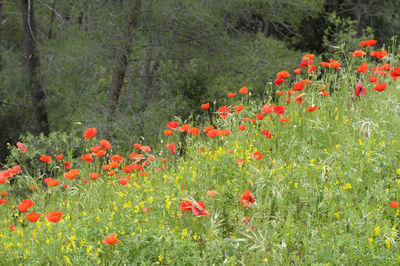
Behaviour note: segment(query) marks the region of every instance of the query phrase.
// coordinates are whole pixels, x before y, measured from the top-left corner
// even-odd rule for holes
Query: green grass
[[[181,146],[185,145],[185,156],[172,155],[168,148],[143,154],[156,157],[142,170],[126,174],[121,168],[133,162],[127,154],[121,154],[125,159],[111,176],[102,167],[106,160],[97,158],[91,163],[85,163],[79,156],[90,152],[89,148],[98,144],[99,139],[77,139],[61,133],[53,134],[49,139],[29,137],[22,139],[29,151],[25,153],[13,146],[9,166],[19,163],[23,171],[0,186],[0,192],[8,191],[8,203],[0,205],[0,260],[1,264],[142,264],[202,265],[223,264],[242,265],[323,264],[373,264],[378,265],[399,264],[399,209],[389,206],[389,201],[400,201],[400,141],[399,137],[400,81],[394,81],[387,72],[386,78],[378,74],[379,83],[386,82],[388,86],[384,92],[376,92],[368,79],[373,66],[391,62],[393,68],[400,65],[398,54],[391,54],[378,62],[368,56],[353,59],[350,50],[344,58],[334,58],[342,63],[340,70],[317,67],[317,73],[308,74],[305,68],[299,77],[288,69],[292,76],[277,89],[288,91],[296,81],[308,78],[312,81],[301,93],[305,101],[300,105],[294,101],[295,91],[291,103],[286,104],[287,93],[272,103],[272,97],[259,101],[238,92],[234,98],[226,98],[226,104],[233,110],[225,120],[213,113],[213,123],[216,128],[232,130],[229,136],[210,138],[202,130],[211,123],[206,111],[202,121],[186,121],[200,129],[199,136],[186,135],[184,145],[179,130],[170,136],[161,136],[162,145],[175,142],[179,152]],[[255,118],[264,104],[285,105],[287,122],[279,121],[280,116],[273,113],[254,123],[242,121],[246,117]],[[203,201],[210,215],[196,216],[191,211],[181,214],[180,205],[183,199],[193,202]],[[64,161],[72,162],[72,168],[81,170],[75,180],[64,179],[65,168],[54,158],[58,154],[64,154]],[[255,202],[248,209],[239,200],[245,190],[252,190]],[[24,199],[32,199],[36,204],[23,214],[15,208]],[[51,223],[45,219],[45,213],[59,210],[64,214],[59,222]],[[57,187],[47,187],[37,179],[51,176],[61,181]],[[367,90],[366,96],[356,97],[353,92],[359,79]],[[25,215],[31,212],[41,213],[42,217],[35,223],[28,222]],[[367,74],[358,74],[355,70],[362,62],[367,62],[370,69]],[[103,244],[103,239],[114,233],[120,241],[112,245]],[[53,162],[46,164],[39,160],[41,154],[51,155]],[[235,114],[232,107],[235,103],[245,105],[241,114]],[[320,86],[328,84],[329,96],[321,96]],[[100,177],[94,181],[88,177],[91,172],[100,172]],[[260,132],[267,128],[273,136],[268,139]],[[127,185],[121,185],[118,180],[127,176],[130,180]],[[251,156],[257,151],[266,156],[258,160]],[[306,106],[319,105],[314,112],[306,112]],[[214,189],[219,193],[213,197],[206,193]],[[111,147],[109,154],[119,154],[115,147]],[[246,131],[239,130],[238,125],[246,125]],[[15,224],[16,231],[10,230],[10,224]],[[34,191],[29,190],[28,186],[36,186]],[[132,152],[141,152],[131,147]],[[151,208],[145,213],[142,208]]]

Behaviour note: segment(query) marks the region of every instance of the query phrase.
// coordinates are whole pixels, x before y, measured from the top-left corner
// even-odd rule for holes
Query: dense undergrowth
[[[52,133],[49,138],[28,136],[22,137],[20,144],[10,146],[11,154],[0,176],[0,218],[0,262],[16,264],[162,264],[188,265],[237,264],[251,265],[272,264],[400,264],[398,230],[399,222],[400,178],[399,133],[400,65],[398,48],[395,44],[385,53],[370,41],[357,52],[340,50],[335,59],[325,63],[311,55],[305,55],[301,61],[301,68],[278,73],[274,84],[267,84],[267,90],[277,90],[273,97],[257,100],[251,99],[251,88],[234,89],[226,98],[226,106],[202,105],[204,116],[197,121],[169,122],[161,140],[162,150],[154,150],[139,143],[133,143],[132,153],[121,154],[106,141],[97,139],[94,127],[86,130],[83,137],[78,138],[66,133]]]

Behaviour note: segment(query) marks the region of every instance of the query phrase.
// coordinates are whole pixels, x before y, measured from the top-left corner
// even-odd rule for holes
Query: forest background
[[[214,99],[211,110],[226,93],[245,86],[249,87],[253,98],[263,99],[274,94],[272,83],[276,73],[282,70],[295,68],[304,53],[314,53],[323,60],[328,61],[328,56],[355,50],[363,39],[377,39],[382,44],[391,45],[393,36],[400,32],[400,0],[200,0],[12,0],[0,0],[0,162],[4,162],[8,152],[7,143],[14,145],[22,134],[48,135],[52,132],[66,132],[79,135],[87,127],[96,127],[101,137],[107,138],[115,145],[129,149],[130,144],[140,142],[153,146],[160,145],[159,137],[167,122],[177,117],[194,120],[199,119],[200,105],[210,99]]]

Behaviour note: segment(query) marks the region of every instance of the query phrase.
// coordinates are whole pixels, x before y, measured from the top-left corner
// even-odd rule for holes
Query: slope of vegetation
[[[189,265],[233,264],[256,265],[264,264],[279,265],[292,263],[311,264],[399,264],[398,236],[400,185],[399,95],[400,57],[396,43],[385,51],[372,41],[361,42],[361,51],[349,51],[342,45],[334,59],[324,62],[310,53],[299,59],[300,67],[277,73],[275,84],[267,84],[267,89],[276,91],[273,97],[254,100],[249,96],[255,89],[250,86],[234,89],[221,99],[211,99],[196,108],[204,115],[184,121],[169,121],[160,140],[161,151],[135,142],[129,147],[115,147],[105,140],[99,140],[96,128],[83,129],[81,124],[73,124],[69,133],[52,132],[49,137],[24,136],[17,145],[11,145],[8,163],[0,174],[0,259],[1,263],[47,264],[166,264]],[[120,149],[130,149],[131,153],[119,153]],[[75,131],[80,131],[80,137],[75,137]],[[225,103],[216,106],[216,101]]]

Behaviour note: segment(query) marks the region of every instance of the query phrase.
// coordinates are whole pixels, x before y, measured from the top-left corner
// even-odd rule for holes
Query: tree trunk
[[[362,10],[363,7],[362,2],[361,0],[358,0],[356,5],[355,8],[355,19],[356,21],[355,26],[357,34],[357,38],[360,38],[362,35],[362,27],[361,23],[362,15],[363,11]]]
[[[48,39],[51,39],[52,35],[52,30],[55,14],[55,10],[54,10],[55,8],[56,0],[54,0],[53,3],[51,14],[50,26],[48,35]]]
[[[141,0],[135,0],[130,9],[129,19],[123,37],[121,50],[118,54],[116,60],[116,64],[113,75],[108,97],[108,105],[106,113],[106,119],[108,124],[113,121],[114,114],[119,101],[125,76],[127,69],[129,60],[129,56],[131,52],[131,47],[133,39],[133,34],[132,30],[137,27],[137,19],[140,11],[141,5]],[[108,133],[109,137],[111,135],[109,131]]]
[[[143,68],[142,75],[143,79],[141,87],[141,95],[143,96],[138,112],[142,117],[139,122],[139,126],[138,133],[139,136],[144,136],[145,132],[146,120],[143,115],[148,107],[150,103],[150,92],[152,89],[154,78],[154,73],[158,65],[157,60],[158,62],[158,53],[154,53],[151,48],[153,45],[151,39],[145,51],[145,60]],[[159,91],[151,91],[155,98],[158,92]]]
[[[31,93],[32,102],[33,106],[34,122],[33,124],[35,133],[38,134],[42,132],[47,136],[49,133],[49,127],[47,111],[46,111],[44,103],[45,98],[45,94],[39,79],[40,58],[39,58],[36,46],[36,38],[37,34],[36,23],[34,13],[34,9],[33,0],[21,0],[21,7],[23,22],[24,39],[27,64],[27,68],[29,83],[29,89]]]

